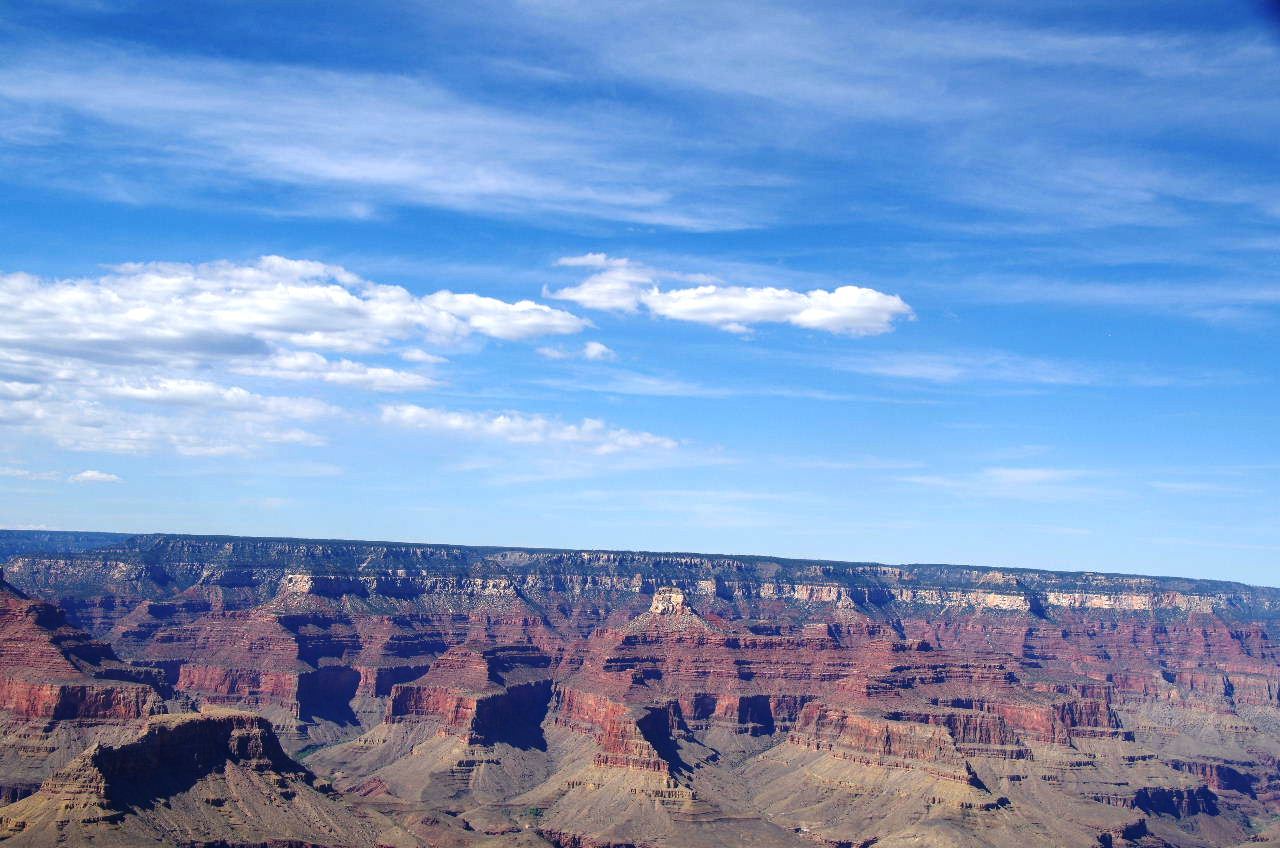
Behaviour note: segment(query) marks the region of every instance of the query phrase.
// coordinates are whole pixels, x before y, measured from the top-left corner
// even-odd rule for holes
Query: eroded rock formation
[[[676,554],[510,550],[370,543],[160,536],[136,537],[88,552],[17,556],[6,571],[27,594],[66,606],[73,623],[91,632],[81,653],[115,649],[110,663],[152,669],[154,691],[167,686],[196,705],[250,710],[272,722],[283,744],[369,816],[385,816],[422,844],[463,846],[487,843],[577,846],[963,846],[1236,845],[1267,838],[1280,814],[1280,591],[1211,581],[940,566],[894,566]],[[126,699],[65,695],[75,710],[128,711]],[[59,710],[48,697],[14,688],[23,710]]]
[[[113,738],[141,719],[166,709],[159,675],[154,670],[134,667],[118,660],[110,646],[69,625],[62,610],[46,602],[30,599],[0,579],[0,803],[16,800],[34,791],[45,777],[96,740]]]
[[[67,842],[108,846],[167,845],[238,845],[373,846],[379,842],[379,826],[368,816],[360,816],[283,752],[268,723],[259,716],[215,709],[208,712],[153,716],[135,737],[119,744],[95,744],[44,781],[38,793],[0,809],[0,842],[14,846],[47,846]]]

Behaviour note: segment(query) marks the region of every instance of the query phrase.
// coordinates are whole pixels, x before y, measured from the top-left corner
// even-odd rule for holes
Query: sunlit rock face
[[[62,610],[46,602],[29,598],[0,579],[0,802],[15,800],[33,792],[44,778],[95,741],[113,739],[146,717],[166,710],[160,675],[154,669],[134,667],[119,660],[110,646],[69,625]]]
[[[59,708],[22,673],[0,687],[1,708],[18,717],[59,710],[119,722],[142,721],[157,703],[250,711],[269,720],[283,747],[337,787],[362,814],[386,817],[418,844],[481,845],[495,838],[567,846],[1114,845],[1236,846],[1261,837],[1280,810],[1280,591],[1220,582],[1095,574],[596,551],[537,551],[365,543],[155,536],[134,538],[88,552],[17,556],[5,571],[26,594],[66,608],[65,626],[88,630],[58,643],[96,645],[117,665],[151,676],[117,684],[122,694],[62,695]],[[69,744],[64,764],[88,745]]]
[[[228,846],[232,845],[347,846],[369,848],[381,843],[377,826],[357,813],[282,750],[267,720],[251,714],[216,710],[153,716],[120,743],[93,745],[45,780],[37,793],[0,809],[0,839],[14,845],[94,844],[120,847],[149,844]]]
[[[679,588],[665,586],[657,589],[654,594],[650,607],[650,613],[657,615],[673,615],[689,611],[685,601],[685,595]]]

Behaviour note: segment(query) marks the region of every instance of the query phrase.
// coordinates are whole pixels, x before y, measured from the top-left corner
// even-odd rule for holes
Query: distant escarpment
[[[666,553],[534,550],[232,537],[137,536],[86,551],[23,552],[5,565],[8,579],[35,600],[18,599],[9,620],[19,641],[53,645],[53,653],[0,653],[0,712],[13,720],[132,726],[169,705],[247,711],[266,720],[282,746],[268,751],[266,724],[232,724],[211,749],[183,760],[228,762],[192,780],[198,790],[144,790],[182,813],[155,813],[163,804],[66,793],[75,781],[154,756],[119,739],[89,740],[82,729],[53,770],[25,778],[23,793],[49,778],[35,796],[0,809],[15,833],[76,826],[28,810],[81,805],[107,820],[145,808],[156,814],[131,818],[130,831],[178,841],[184,817],[194,817],[181,839],[338,844],[377,832],[421,845],[754,846],[1226,846],[1266,839],[1280,818],[1280,591],[1217,581],[933,565],[902,566]],[[238,830],[227,823],[276,815],[228,775],[266,774],[313,804],[330,831],[305,831],[283,812],[280,827]],[[203,818],[204,797],[217,797],[235,816]],[[332,782],[345,801],[316,786],[311,771]],[[227,759],[233,738],[259,740]],[[163,716],[143,736],[170,732]]]

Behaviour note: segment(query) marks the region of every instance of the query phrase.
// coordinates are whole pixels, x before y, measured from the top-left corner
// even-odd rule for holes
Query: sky
[[[939,562],[1163,574],[1280,583],[1280,15],[1262,2],[719,2],[297,2],[0,2],[0,527],[365,538],[476,544],[747,553],[882,562]]]

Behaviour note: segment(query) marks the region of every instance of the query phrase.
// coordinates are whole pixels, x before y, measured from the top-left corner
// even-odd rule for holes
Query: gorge
[[[0,844],[52,846],[68,836],[101,845],[540,846],[619,848],[626,846],[1236,846],[1280,839],[1280,589],[1189,579],[937,565],[890,565],[668,553],[544,550],[317,540],[178,536],[22,536],[12,531],[0,608]],[[175,743],[198,753],[163,768],[170,778],[141,786],[119,764],[161,762]]]

